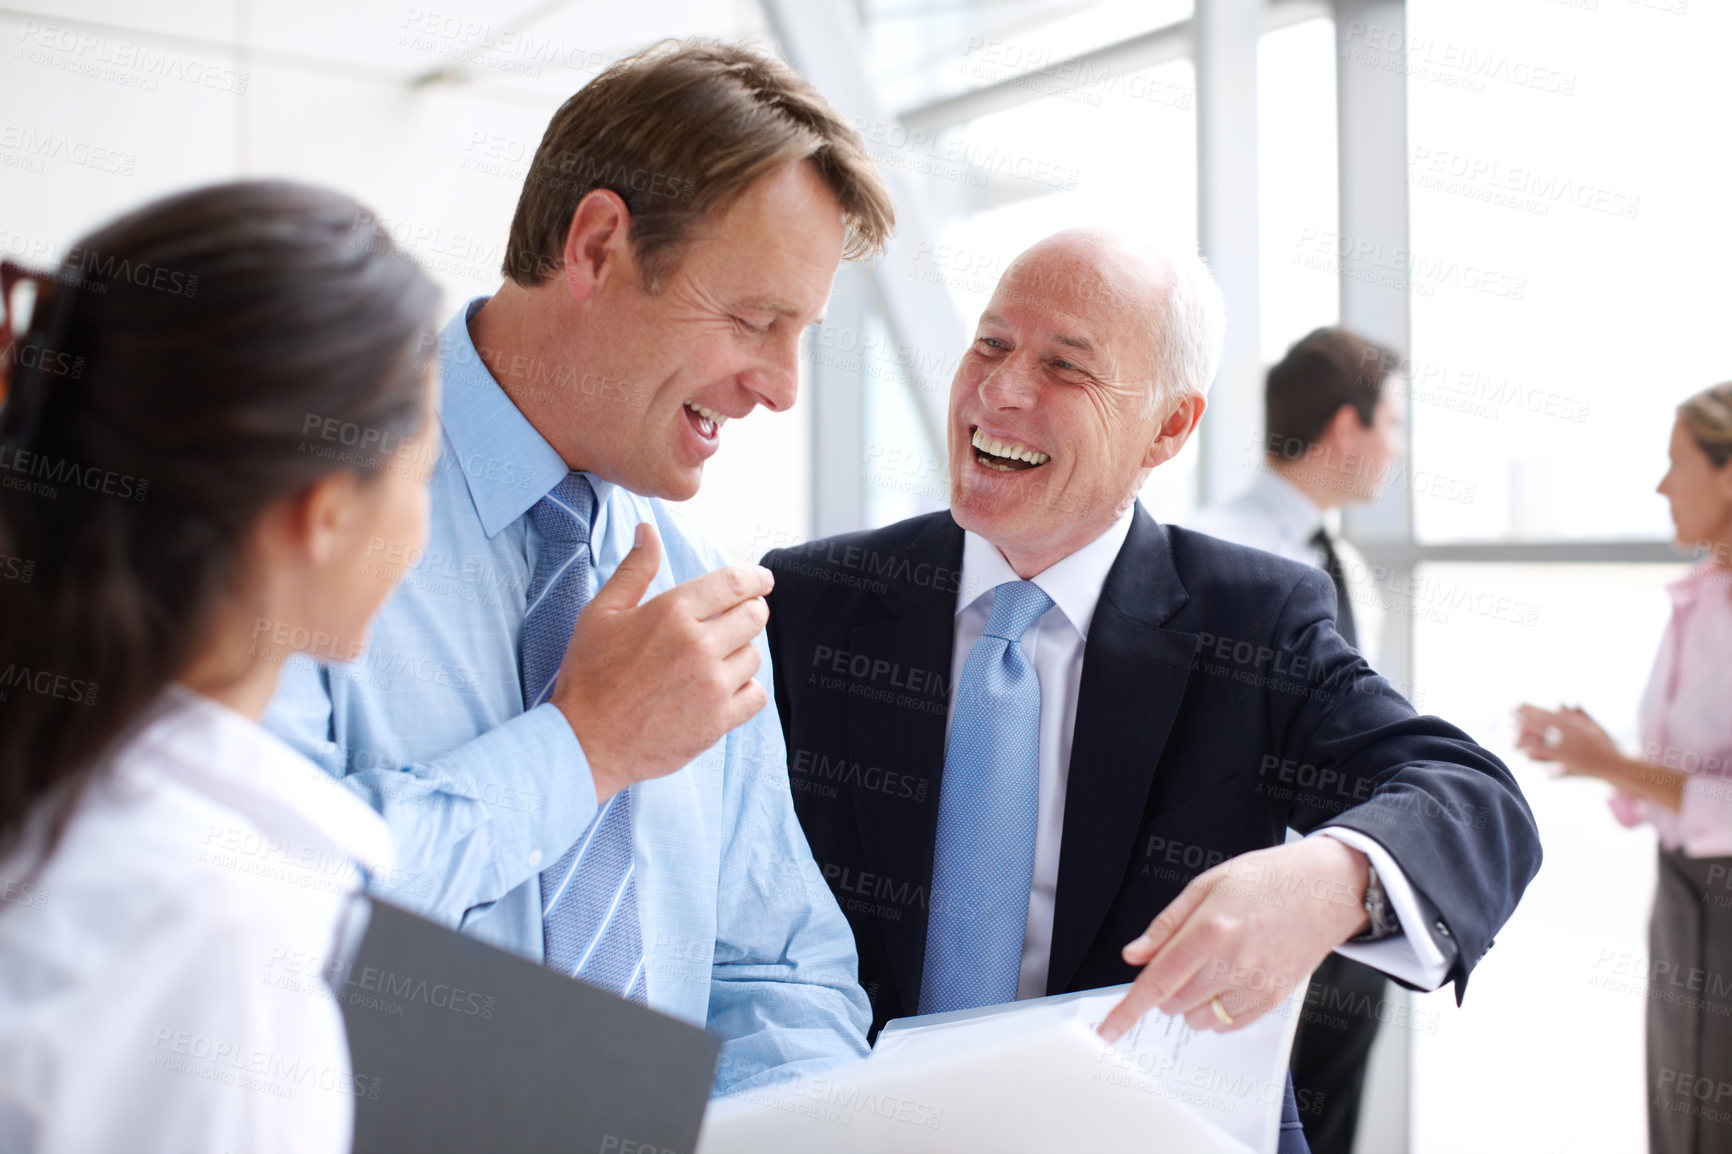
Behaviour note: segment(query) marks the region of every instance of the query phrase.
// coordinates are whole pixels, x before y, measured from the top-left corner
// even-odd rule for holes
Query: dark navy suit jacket
[[[1333,584],[1316,568],[1154,521],[1138,504],[1126,543],[1109,571],[1084,650],[1065,806],[1047,992],[1053,994],[1126,983],[1137,975],[1119,954],[1197,873],[1236,855],[1282,843],[1286,830],[1338,825],[1364,832],[1389,850],[1421,897],[1433,939],[1443,948],[1458,995],[1541,864],[1534,817],[1506,767],[1459,729],[1417,712],[1335,632]],[[763,561],[776,575],[768,629],[795,806],[817,861],[855,932],[875,1032],[887,1019],[916,1013],[924,954],[964,534],[947,512],[769,553]]]

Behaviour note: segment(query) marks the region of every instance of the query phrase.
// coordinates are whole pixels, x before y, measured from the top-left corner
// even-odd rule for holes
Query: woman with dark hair
[[[426,482],[437,447],[429,370],[435,289],[351,199],[302,185],[266,182],[214,186],[157,201],[83,239],[51,275],[5,265],[0,451],[0,1149],[39,1151],[347,1151],[355,1096],[375,1091],[364,1071],[351,1071],[341,1017],[323,974],[345,907],[367,872],[391,868],[387,827],[369,807],[257,725],[288,655],[352,658],[399,573],[380,561],[414,554],[426,533]],[[12,312],[24,280],[36,286],[27,329],[12,338]]]
[[[1567,706],[1553,712],[1525,704],[1518,709],[1519,745],[1534,759],[1559,764],[1564,774],[1596,778],[1614,785],[1613,812],[1627,827],[1650,821],[1659,833],[1658,881],[1650,923],[1646,1037],[1649,1149],[1655,1154],[1732,1154],[1732,1111],[1718,1105],[1732,1081],[1732,382],[1702,391],[1679,405],[1669,448],[1670,467],[1657,489],[1668,500],[1678,543],[1694,550],[1702,560],[1670,589],[1673,610],[1641,706],[1642,757],[1629,758],[1585,711]]]

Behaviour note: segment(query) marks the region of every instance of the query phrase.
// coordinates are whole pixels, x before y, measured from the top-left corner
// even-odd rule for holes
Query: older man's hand
[[[1128,963],[1145,967],[1130,990],[1102,1023],[1099,1032],[1109,1042],[1115,1041],[1151,1008],[1182,1015],[1193,1029],[1227,1031],[1244,1027],[1278,1005],[1335,947],[1364,929],[1368,922],[1362,903],[1369,870],[1365,855],[1332,838],[1316,837],[1235,857],[1196,877],[1122,954]],[[1217,996],[1230,1025],[1210,1003]]]

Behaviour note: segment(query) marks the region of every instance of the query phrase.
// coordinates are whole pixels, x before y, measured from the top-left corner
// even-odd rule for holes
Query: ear
[[[1356,408],[1351,404],[1343,403],[1337,410],[1318,438],[1319,442],[1339,450],[1342,455],[1356,450],[1360,439],[1371,430],[1361,422]]]
[[[360,479],[349,470],[338,470],[326,474],[295,495],[285,498],[265,514],[260,523],[258,545],[264,552],[316,567],[327,564],[338,554],[356,513]]]
[[[1162,421],[1155,438],[1149,445],[1142,467],[1153,468],[1171,459],[1181,451],[1196,428],[1206,407],[1206,400],[1201,394],[1188,394],[1180,399]]]
[[[630,270],[635,277],[636,264],[629,240],[631,224],[630,210],[616,193],[605,189],[594,189],[582,198],[574,211],[563,245],[561,277],[574,299],[592,300],[609,279]]]

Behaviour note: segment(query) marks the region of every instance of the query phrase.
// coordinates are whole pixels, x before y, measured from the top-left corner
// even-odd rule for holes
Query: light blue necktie
[[[555,864],[541,873],[545,965],[641,1003],[646,1000],[641,936],[636,899],[629,792],[623,790],[612,797],[573,846]],[[573,471],[531,509],[530,516],[542,540],[528,592],[521,651],[525,710],[531,710],[546,701],[551,693],[579,612],[589,598],[590,561],[588,543],[595,496],[588,479]]]
[[[998,584],[987,628],[969,653],[960,681],[941,785],[924,966],[918,1008],[922,1015],[1016,1001],[1032,879],[1038,810],[1040,691],[1037,675],[1020,647],[1021,636],[1054,604],[1045,592],[1028,581]]]

